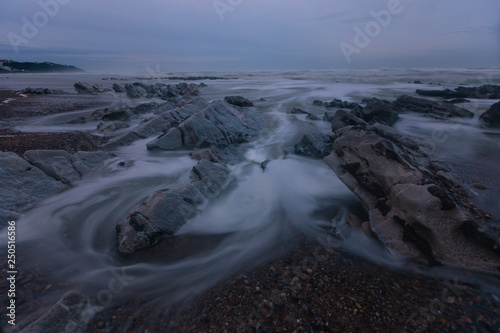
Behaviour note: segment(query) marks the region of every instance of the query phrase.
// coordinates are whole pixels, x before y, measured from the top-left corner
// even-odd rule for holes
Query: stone
[[[398,113],[401,111],[399,107],[392,103],[385,100],[372,99],[365,107],[353,109],[351,113],[367,122],[372,124],[376,122],[382,123],[391,126],[397,121],[399,117]]]
[[[500,102],[498,102],[494,104],[486,111],[479,117],[480,121],[489,126],[495,127],[499,127],[500,125]]]
[[[130,126],[127,122],[116,120],[118,121],[106,121],[102,122],[97,126],[97,130],[96,131],[101,134],[108,134],[121,129],[127,128]]]
[[[82,176],[90,173],[97,169],[97,168],[103,164],[103,162],[115,156],[101,151],[92,152],[80,151],[71,155],[70,158],[71,163],[77,172]]]
[[[103,88],[97,85],[91,85],[87,83],[82,82],[78,82],[74,84],[74,86],[75,90],[79,93],[86,93],[90,94],[93,93],[98,93],[103,92]]]
[[[464,108],[456,107],[458,106],[448,103],[440,103],[424,99],[403,95],[398,98],[394,103],[398,106],[404,111],[408,111],[420,113],[424,114],[431,117],[442,119],[453,117],[471,118],[474,117],[474,113]]]
[[[2,224],[9,220],[9,218],[15,217],[31,209],[40,201],[51,196],[58,194],[68,188],[68,186],[56,180],[18,156],[17,154],[9,152],[0,152],[0,182],[2,186],[0,189],[0,220]]]
[[[191,183],[179,189],[158,191],[141,203],[134,207],[124,219],[118,223],[116,227],[120,253],[131,253],[141,248],[154,245],[161,237],[174,235],[180,228],[198,213],[198,206],[219,194],[227,185],[230,178],[228,169],[221,165],[202,159],[191,171]]]
[[[468,87],[460,86],[453,90],[448,89],[440,90],[416,90],[417,94],[422,96],[439,97],[448,99],[459,98],[489,99],[500,99],[500,85],[484,85],[476,87]]]
[[[74,168],[70,161],[69,153],[63,150],[30,150],[25,152],[23,156],[27,161],[41,170],[47,175],[68,185],[76,181],[80,180],[80,175]]]
[[[338,129],[346,126],[355,125],[361,126],[365,126],[368,124],[363,120],[355,116],[344,110],[339,110],[331,117],[332,131],[334,132]]]
[[[354,109],[359,107],[361,106],[357,103],[355,103],[339,100],[341,99],[335,99],[330,102],[325,102],[324,104],[326,108],[333,108]]]
[[[333,140],[332,136],[320,133],[306,133],[302,138],[300,142],[294,146],[294,150],[296,154],[311,157],[319,158],[323,158],[329,155],[332,149],[332,144]]]
[[[251,101],[243,97],[239,96],[226,96],[225,99],[226,102],[232,105],[238,106],[241,107],[253,107],[254,105]]]
[[[177,128],[171,128],[168,133],[162,135],[156,139],[152,141],[147,144],[147,150],[174,150],[179,149],[183,146],[182,139],[182,135],[181,131]]]
[[[393,129],[382,124],[359,126],[351,119],[352,124],[336,130],[338,137],[334,142],[332,153],[324,159],[343,182],[358,198],[368,211],[370,228],[390,252],[396,256],[402,256],[432,265],[436,265],[443,261],[469,268],[497,271],[500,266],[500,254],[497,241],[498,235],[486,234],[478,221],[474,221],[472,212],[465,208],[471,205],[465,198],[459,196],[460,189],[453,186],[450,181],[442,182],[437,170],[430,163],[425,152],[409,138],[405,139]],[[369,231],[368,226],[363,223],[361,227]]]
[[[120,107],[122,108],[114,109],[109,109],[106,113],[101,116],[102,121],[117,121],[115,120],[124,121],[128,121],[132,115],[131,110],[127,107]]]
[[[146,97],[147,95],[147,91],[143,86],[136,84],[126,84],[124,88],[126,91],[127,97],[132,98],[139,98]]]
[[[116,83],[114,83],[112,87],[113,91],[115,91],[117,93],[126,93],[127,91],[124,87]]]

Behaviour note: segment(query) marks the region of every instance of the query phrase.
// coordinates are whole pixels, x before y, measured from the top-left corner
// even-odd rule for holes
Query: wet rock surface
[[[252,107],[255,105],[251,101],[243,97],[239,96],[226,96],[224,100],[229,104],[241,107]]]
[[[491,85],[489,84],[476,87],[466,87],[462,86],[458,87],[453,90],[448,89],[440,90],[415,90],[418,95],[434,97],[440,97],[448,99],[461,98],[488,99],[500,99],[500,85]]]
[[[329,155],[332,149],[332,143],[334,139],[334,136],[332,136],[320,133],[306,133],[302,138],[300,142],[294,146],[294,150],[296,154],[311,157],[319,158],[323,158]]]
[[[227,185],[230,179],[229,170],[222,165],[203,159],[191,170],[191,183],[181,188],[156,192],[149,198],[132,209],[126,218],[119,222],[116,227],[120,253],[131,253],[138,249],[156,244],[160,237],[174,235],[176,231],[186,223],[198,213],[198,206],[219,194]]]
[[[430,163],[424,148],[419,146],[408,138],[396,138],[392,129],[379,124],[373,127],[354,120],[352,115],[343,115],[351,120],[344,127],[332,126],[338,136],[333,145],[333,152],[324,160],[360,200],[369,212],[371,228],[387,249],[397,256],[404,256],[433,265],[443,261],[457,265],[485,270],[498,271],[500,267],[500,251],[498,251],[498,235],[485,233],[480,222],[474,219],[474,209],[467,209],[472,206],[461,194],[461,189],[449,182],[443,182],[438,175],[440,169]],[[477,238],[470,235],[477,234]],[[472,233],[469,229],[477,231]]]
[[[398,120],[401,110],[399,106],[395,104],[385,100],[381,100],[374,98],[367,102],[366,106],[354,108],[350,113],[372,124],[377,122],[385,124],[391,126]]]
[[[474,113],[464,108],[461,108],[449,103],[440,103],[410,96],[405,95],[399,97],[394,103],[404,111],[408,111],[420,113],[424,114],[428,116],[442,119],[445,118],[455,117],[472,118],[474,115]]]
[[[482,114],[481,115],[479,119],[485,124],[489,126],[495,127],[499,127],[500,125],[500,102],[493,104],[487,111]]]

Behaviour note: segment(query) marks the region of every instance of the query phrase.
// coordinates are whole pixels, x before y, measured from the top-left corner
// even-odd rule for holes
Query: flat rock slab
[[[31,209],[39,201],[59,193],[67,189],[67,185],[60,182],[49,176],[14,153],[10,153],[0,152],[0,182],[2,185],[0,189],[0,214],[6,214],[0,218],[5,222],[9,216],[16,216]]]
[[[329,155],[332,150],[332,144],[334,137],[325,134],[319,133],[306,133],[302,138],[300,142],[294,146],[294,150],[296,154],[311,157],[319,158],[323,158]]]
[[[174,235],[180,228],[197,214],[199,205],[214,197],[227,186],[230,178],[228,169],[221,165],[203,159],[191,170],[191,183],[179,189],[158,191],[144,201],[133,208],[125,218],[118,223],[116,227],[120,253],[132,253],[138,249],[154,245],[160,237]]]
[[[80,174],[78,173],[70,162],[69,153],[63,150],[31,150],[25,152],[23,156],[28,162],[37,167],[48,175],[66,184],[71,184],[72,182],[80,180]]]

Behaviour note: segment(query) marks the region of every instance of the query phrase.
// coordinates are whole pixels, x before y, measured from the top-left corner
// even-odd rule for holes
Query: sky
[[[143,0],[0,0],[0,59],[11,59],[19,61],[47,61],[74,65],[91,72],[164,72],[361,69],[394,68],[500,68],[500,0]]]

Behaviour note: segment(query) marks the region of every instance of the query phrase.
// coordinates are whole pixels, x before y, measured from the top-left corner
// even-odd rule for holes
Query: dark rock
[[[75,90],[79,93],[86,93],[90,94],[91,93],[100,93],[104,91],[101,86],[95,85],[91,85],[87,83],[79,82],[78,82],[74,84],[74,86]]]
[[[36,88],[26,87],[22,92],[23,94],[30,95],[41,95],[54,94],[61,93],[61,91],[49,89],[47,88]]]
[[[266,171],[264,170],[268,167],[266,166],[272,161],[270,160],[267,160],[263,161],[260,165],[263,171]]]
[[[106,160],[114,156],[107,153],[101,151],[91,152],[80,151],[75,153],[70,156],[71,163],[77,172],[82,176],[90,173],[97,169]]]
[[[134,114],[140,114],[155,113],[160,106],[158,103],[154,102],[149,102],[151,103],[144,103],[134,107],[129,110]],[[161,104],[166,108],[168,107],[175,108],[174,104],[168,103]]]
[[[190,154],[191,157],[196,160],[200,160],[205,159],[215,163],[234,164],[239,163],[245,160],[241,150],[236,147],[221,145],[217,146],[211,146],[211,147],[195,151]]]
[[[25,152],[23,157],[29,162],[41,170],[49,176],[66,184],[70,184],[76,181],[80,180],[80,175],[74,168],[70,161],[68,152],[64,150],[31,150]]]
[[[322,106],[324,105],[323,101],[318,100],[314,100],[313,103],[313,105],[318,106]]]
[[[453,193],[460,193],[460,188],[454,185],[455,181],[442,181],[442,176],[429,160],[425,152],[413,141],[387,126],[381,124],[358,126],[352,118],[345,127],[336,129],[338,137],[333,144],[333,151],[325,160],[328,164],[359,199],[369,212],[369,226],[390,252],[398,256],[404,256],[433,265],[440,261],[444,261],[464,267],[496,271],[500,264],[500,256],[495,251],[498,245],[490,239],[487,243],[484,238],[473,240],[464,233],[461,221],[471,220],[472,212],[463,207],[471,207],[466,198],[458,197]]]
[[[391,126],[396,122],[399,117],[398,112],[400,112],[400,108],[396,105],[388,101],[375,99],[376,100],[370,100],[367,105],[363,108],[357,108],[352,110],[351,113],[364,120],[372,124],[376,122],[382,123]]]
[[[339,100],[341,99],[335,99],[330,102],[325,102],[324,104],[326,108],[334,108],[332,107],[339,108],[350,109],[354,109],[361,106],[357,103],[355,103]]]
[[[441,119],[444,118],[457,117],[472,118],[475,114],[464,108],[460,108],[452,104],[446,103],[440,103],[419,98],[403,95],[398,98],[394,103],[398,106],[404,111],[409,111],[413,112],[422,113],[429,116]]]
[[[152,196],[132,209],[126,218],[119,222],[116,229],[118,238],[120,253],[131,253],[140,248],[154,245],[159,238],[167,235],[171,236],[198,213],[198,206],[216,195],[226,187],[230,179],[229,172],[224,166],[202,159],[191,171],[192,183],[175,190],[167,190],[155,192]]]
[[[344,110],[338,110],[331,119],[332,129],[334,133],[337,129],[342,128],[346,126],[356,125],[361,126],[365,126],[368,124],[363,120],[355,116]]]
[[[78,117],[74,119],[67,122],[67,124],[85,124],[86,122],[86,118],[84,117]]]
[[[132,114],[129,108],[127,107],[123,107],[121,108],[108,110],[101,118],[104,121],[128,121],[130,118]]]
[[[97,127],[97,132],[103,134],[108,134],[121,129],[127,128],[130,126],[127,122],[116,120],[118,121],[109,121],[101,122]]]
[[[293,108],[290,112],[292,114],[308,114],[307,112],[299,108],[295,108],[297,107]]]
[[[454,104],[469,103],[470,101],[470,100],[463,98],[457,98],[455,99],[454,99],[446,101],[448,103]]]
[[[476,87],[465,87],[461,86],[453,90],[448,89],[440,90],[417,90],[416,92],[418,95],[434,97],[440,97],[448,99],[459,98],[489,99],[500,99],[500,85],[483,85]]]
[[[143,86],[135,84],[126,84],[124,88],[126,91],[127,97],[132,98],[141,98],[147,96],[147,91]]]
[[[294,150],[296,154],[311,157],[319,158],[323,158],[329,155],[332,150],[332,146],[333,138],[328,135],[320,133],[306,133],[302,138],[300,143],[299,143],[294,146]]]
[[[113,90],[117,93],[126,93],[127,91],[124,87],[118,84],[114,83],[112,87]]]
[[[481,115],[479,119],[484,123],[490,126],[494,126],[496,127],[500,126],[500,102],[493,104],[487,111],[482,114]]]
[[[416,80],[412,83],[417,84],[423,84],[421,81],[417,80]]]
[[[0,221],[8,221],[8,218],[12,218],[33,208],[35,204],[41,200],[57,194],[67,189],[67,186],[51,177],[46,174],[38,168],[32,165],[14,153],[8,152],[0,152],[0,182],[2,186],[0,189]]]
[[[147,150],[155,150],[157,149],[162,150],[174,150],[179,149],[183,146],[182,139],[182,135],[181,131],[177,128],[172,128],[167,133],[162,135],[156,139],[152,141],[147,144]]]
[[[232,105],[238,106],[241,107],[253,107],[254,105],[251,101],[243,97],[239,96],[226,96],[225,99],[226,102]]]
[[[320,120],[319,116],[316,115],[311,113],[307,113],[307,114],[306,118],[312,120]]]

